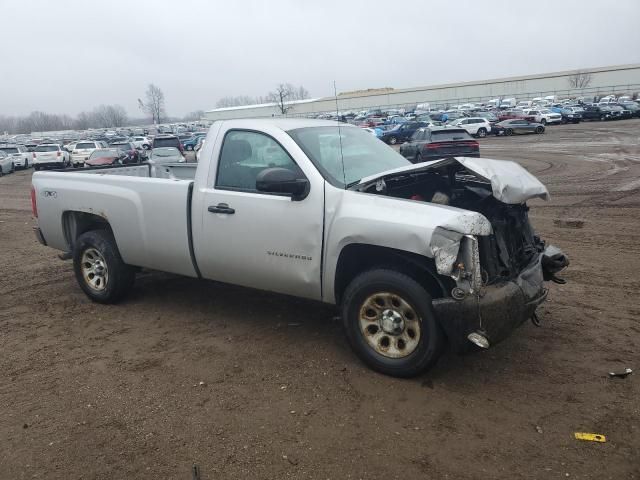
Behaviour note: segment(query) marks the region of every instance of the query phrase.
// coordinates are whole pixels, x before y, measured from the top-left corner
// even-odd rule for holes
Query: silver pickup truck
[[[433,365],[446,345],[458,352],[487,347],[507,336],[512,329],[535,315],[536,307],[547,298],[543,280],[563,281],[554,275],[569,263],[561,251],[538,238],[528,221],[526,201],[534,197],[548,199],[547,189],[517,163],[481,158],[449,158],[414,165],[361,128],[333,122],[297,119],[217,121],[209,130],[197,164],[143,165],[35,173],[32,182],[32,200],[39,241],[72,257],[76,279],[84,292],[95,302],[118,302],[132,289],[137,271],[144,268],[278,292],[338,305],[349,341],[360,358],[377,371],[396,376],[413,376]]]

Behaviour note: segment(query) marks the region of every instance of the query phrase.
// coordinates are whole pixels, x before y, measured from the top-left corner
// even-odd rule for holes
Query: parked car
[[[142,149],[147,150],[151,148],[151,143],[147,137],[143,136],[135,136],[131,138],[131,143],[133,143],[137,150],[138,149]]]
[[[111,165],[123,165],[127,159],[128,161],[128,156],[126,152],[118,148],[100,148],[102,149],[97,149],[92,152],[89,157],[84,163],[84,167],[110,166]]]
[[[15,165],[12,159],[8,154],[1,150],[0,151],[0,176],[11,173],[15,172]]]
[[[141,154],[136,148],[134,144],[130,142],[114,142],[110,144],[110,148],[117,148],[125,152],[127,156],[123,161],[126,163],[139,163],[141,160]]]
[[[93,151],[99,148],[102,148],[102,143],[95,141],[82,141],[74,144],[73,148],[71,151],[71,161],[74,168],[76,168],[83,165],[84,163],[89,157]]]
[[[534,133],[541,134],[545,132],[545,127],[542,123],[533,122],[523,119],[511,119],[496,123],[494,126],[494,134],[498,135],[501,134],[508,136],[515,134]]]
[[[479,143],[471,137],[467,131],[461,128],[448,127],[440,128],[435,128],[422,128],[416,131],[408,143],[401,145],[400,150],[400,154],[414,163],[418,163],[431,160],[455,156],[480,157]]]
[[[555,113],[547,109],[527,109],[523,111],[526,117],[526,119],[543,125],[562,122],[562,115],[558,113]]]
[[[491,131],[491,123],[486,118],[478,117],[470,117],[468,118],[460,119],[450,123],[450,125],[457,127],[462,128],[472,135],[482,138],[486,137]]]
[[[577,112],[572,109],[565,108],[560,109],[560,114],[562,117],[562,123],[565,124],[569,123],[578,124],[582,119],[581,113]]]
[[[187,161],[181,151],[174,147],[160,147],[152,150],[151,155],[149,159],[149,163],[154,164],[179,163],[183,163]]]
[[[548,295],[543,281],[552,279],[569,262],[561,251],[539,239],[528,219],[526,201],[533,198],[549,199],[548,190],[516,162],[460,157],[415,166],[359,127],[305,119],[251,119],[214,122],[208,137],[216,144],[202,152],[200,163],[169,166],[157,171],[163,178],[150,178],[148,164],[70,174],[54,172],[35,173],[32,180],[32,210],[37,222],[36,236],[41,243],[72,255],[77,284],[93,302],[115,303],[131,292],[139,267],[272,291],[338,305],[350,345],[368,366],[386,374],[405,377],[418,375],[436,363],[447,342],[450,351],[459,352],[492,346],[529,318]]]
[[[582,120],[598,120],[602,121],[604,120],[608,120],[612,118],[612,113],[607,108],[603,106],[591,105],[586,105],[582,113]]]
[[[152,148],[163,147],[173,147],[178,148],[182,153],[183,149],[183,145],[176,135],[169,135],[161,134],[163,135],[158,135],[154,137],[152,144]]]
[[[415,131],[419,128],[426,127],[428,123],[422,122],[406,122],[384,132],[379,138],[386,143],[393,145],[409,140]]]
[[[630,111],[633,117],[640,117],[640,107],[637,102],[629,101],[627,102],[620,103],[621,106],[626,109]]]
[[[195,146],[198,142],[198,138],[206,136],[206,133],[196,133],[190,138],[182,142],[182,144],[185,150],[189,151],[194,150]]]
[[[610,104],[612,105],[608,105],[608,108],[612,110],[614,112],[614,116],[619,119],[629,119],[633,117],[633,115],[632,111],[618,104]]]
[[[25,146],[19,145],[0,145],[0,151],[4,151],[11,159],[14,165],[14,168],[18,168],[25,169],[29,168],[29,162],[32,155]]]
[[[48,143],[46,144],[41,144],[36,147],[32,153],[32,162],[36,171],[40,170],[42,168],[54,167],[55,168],[65,168],[70,166],[70,154],[58,144],[52,143]]]

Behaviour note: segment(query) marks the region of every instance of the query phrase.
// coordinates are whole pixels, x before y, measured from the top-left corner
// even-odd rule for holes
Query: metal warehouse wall
[[[464,103],[474,101],[485,101],[498,97],[517,97],[524,99],[555,94],[561,97],[584,94],[591,95],[602,95],[612,93],[632,93],[640,90],[640,64],[636,64],[559,72],[537,75],[488,80],[396,90],[383,93],[342,95],[338,96],[340,110],[357,110],[370,107],[388,107],[421,103],[443,104]],[[207,120],[279,116],[279,110],[274,105],[262,105],[225,109],[216,109],[204,113]],[[289,115],[293,116],[311,113],[330,112],[335,111],[335,100],[332,96],[299,104],[294,103]],[[579,72],[591,74],[592,78],[588,88],[569,90],[568,78]]]

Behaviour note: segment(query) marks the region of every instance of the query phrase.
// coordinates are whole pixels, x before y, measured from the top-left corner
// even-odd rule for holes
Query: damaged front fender
[[[477,238],[472,235],[467,235],[440,227],[437,227],[432,236],[430,248],[435,260],[436,269],[439,274],[453,278],[456,282],[457,288],[452,294],[460,298],[478,291],[482,285],[482,281],[478,243]]]

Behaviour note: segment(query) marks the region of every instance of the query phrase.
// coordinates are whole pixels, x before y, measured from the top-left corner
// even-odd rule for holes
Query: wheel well
[[[72,251],[78,237],[84,233],[93,230],[107,230],[111,231],[110,225],[107,219],[99,215],[84,212],[72,211],[68,211],[63,214],[62,220],[63,224],[63,229],[67,245],[68,245],[69,251]]]
[[[391,248],[365,244],[352,244],[343,248],[338,259],[334,287],[336,303],[340,303],[343,293],[351,281],[362,272],[376,268],[390,268],[401,272],[411,277],[423,286],[433,298],[440,298],[445,296],[452,287],[447,285],[447,279],[439,276],[436,272],[435,264],[433,259],[413,253]]]

